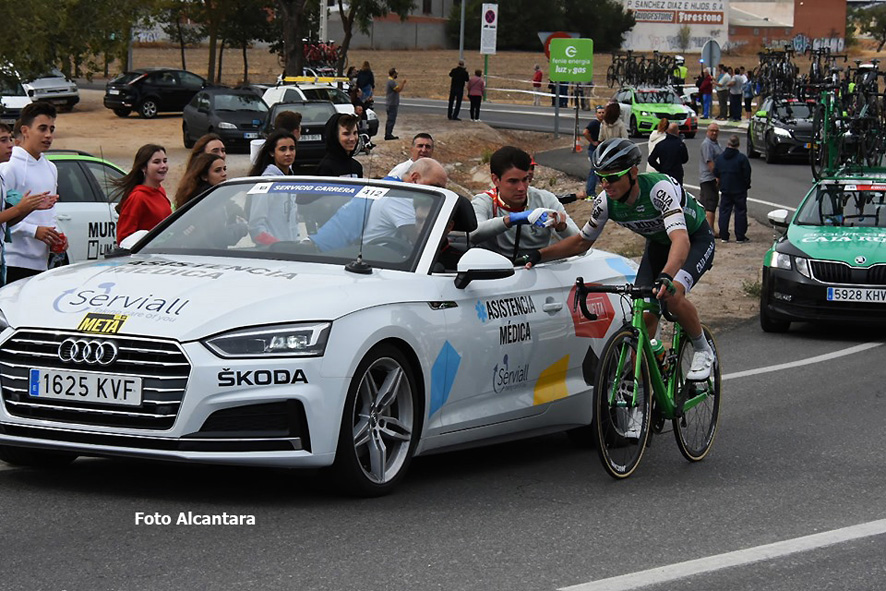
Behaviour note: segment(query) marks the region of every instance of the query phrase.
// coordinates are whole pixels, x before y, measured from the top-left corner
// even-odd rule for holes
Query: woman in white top
[[[628,138],[628,133],[624,123],[620,118],[620,107],[618,103],[610,102],[605,108],[599,136],[600,142],[613,138]]]
[[[648,142],[648,147],[647,158],[652,152],[656,144],[660,142],[665,136],[670,121],[666,118],[662,118],[655,129],[650,134]],[[646,172],[659,172],[647,161],[646,168]]]

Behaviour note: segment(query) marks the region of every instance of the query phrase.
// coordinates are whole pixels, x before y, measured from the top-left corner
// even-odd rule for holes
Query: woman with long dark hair
[[[223,141],[219,135],[215,133],[207,133],[199,138],[195,143],[192,149],[186,166],[186,170],[190,168],[193,161],[199,154],[208,153],[214,154],[226,159],[226,148]]]
[[[254,164],[249,172],[249,176],[264,176],[291,175],[296,152],[296,137],[289,131],[281,128],[274,131],[269,135],[257,156]]]
[[[132,167],[129,173],[113,182],[121,197],[116,209],[120,215],[117,224],[117,240],[118,244],[129,235],[139,230],[151,230],[171,213],[171,206],[162,183],[165,179],[168,171],[168,164],[165,148],[156,144],[146,144],[137,150]]]
[[[225,158],[216,154],[208,153],[201,153],[196,156],[180,181],[174,200],[175,209],[179,208],[196,196],[201,194],[210,188],[226,180],[227,176]]]

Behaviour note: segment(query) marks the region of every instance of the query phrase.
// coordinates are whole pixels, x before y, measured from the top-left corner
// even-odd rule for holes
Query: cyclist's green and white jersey
[[[685,192],[680,184],[670,176],[659,173],[640,173],[637,180],[640,190],[638,199],[632,206],[610,199],[604,190],[595,199],[591,217],[581,230],[582,237],[589,242],[598,238],[607,220],[611,219],[617,223],[657,243],[670,244],[669,234],[675,230],[684,229],[691,235],[699,229],[705,220],[705,211],[692,195]]]

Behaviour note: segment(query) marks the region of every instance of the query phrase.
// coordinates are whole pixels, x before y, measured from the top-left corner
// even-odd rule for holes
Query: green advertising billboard
[[[591,82],[593,73],[593,40],[577,38],[556,38],[551,40],[549,47],[550,52],[549,78],[555,82]]]

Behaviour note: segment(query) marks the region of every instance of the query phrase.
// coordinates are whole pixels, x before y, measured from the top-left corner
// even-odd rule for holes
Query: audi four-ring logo
[[[119,349],[113,341],[104,341],[68,338],[59,345],[58,356],[62,362],[83,363],[92,365],[96,364],[106,366],[117,360]]]

